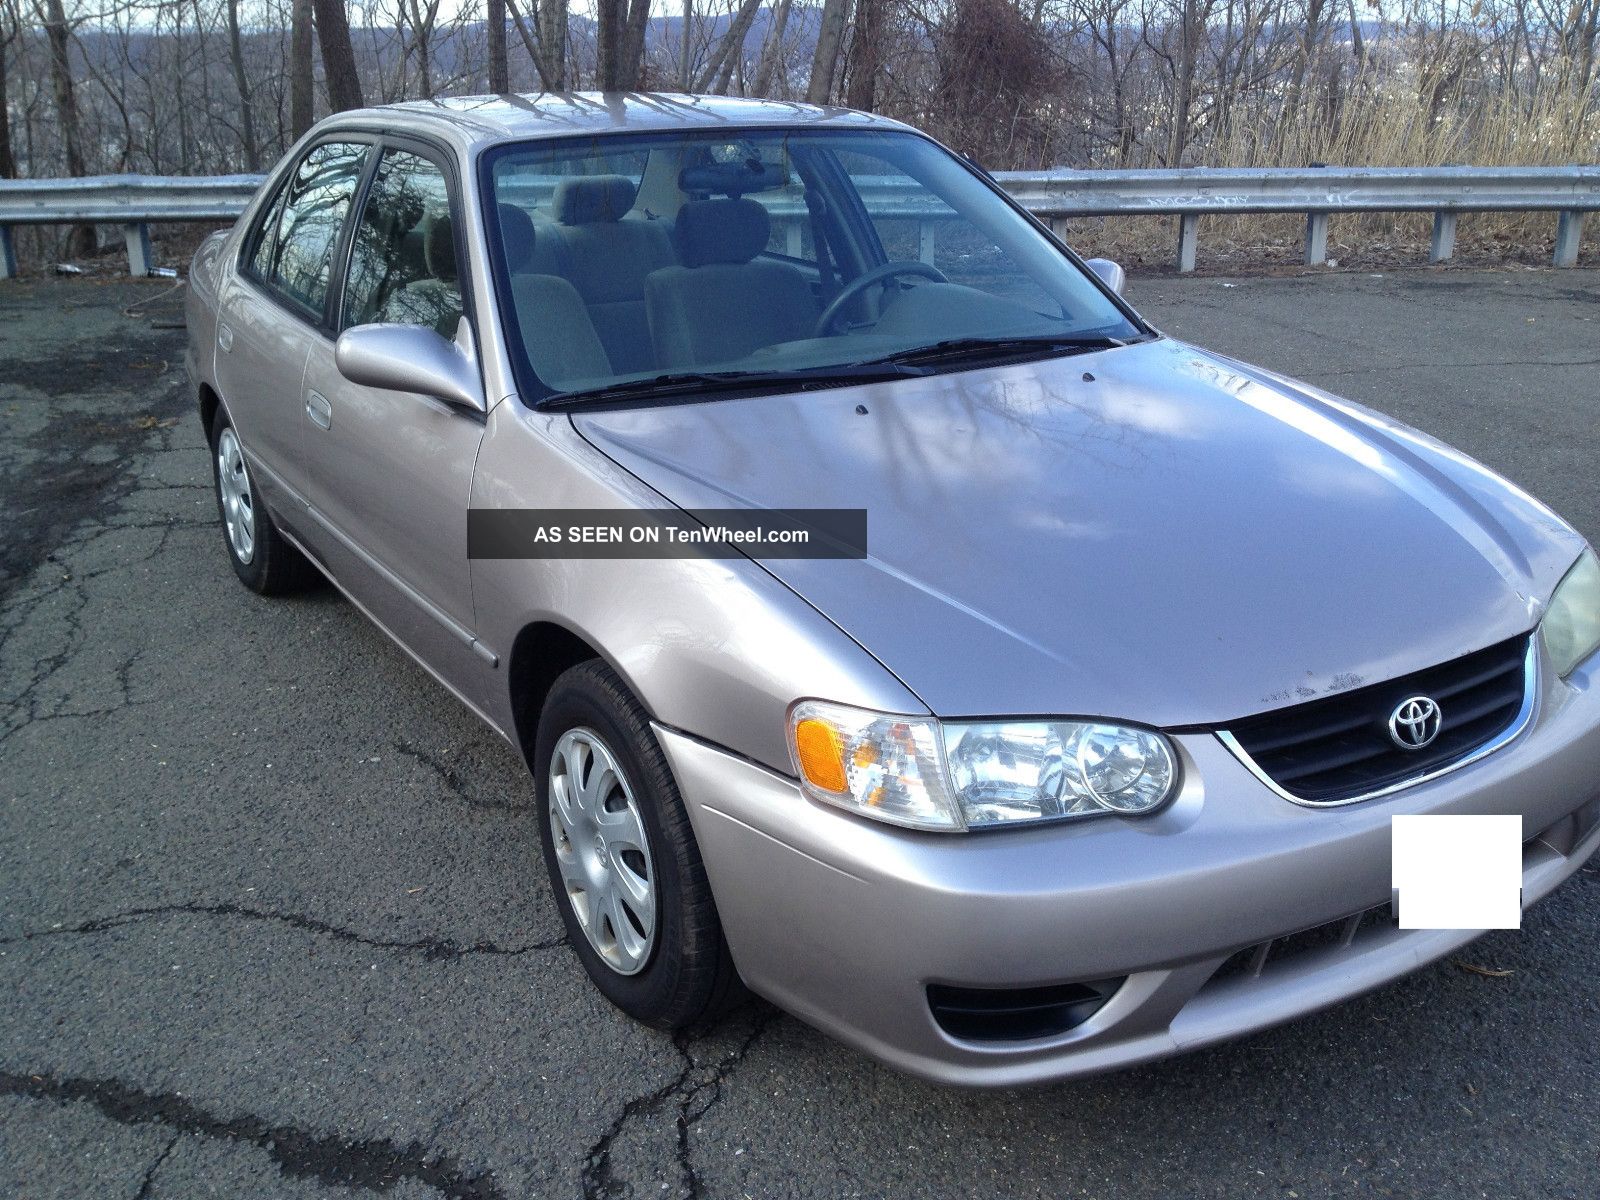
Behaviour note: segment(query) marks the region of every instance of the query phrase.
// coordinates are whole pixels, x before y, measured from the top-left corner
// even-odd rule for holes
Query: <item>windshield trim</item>
[[[537,147],[557,152],[566,147],[591,146],[599,140],[615,138],[626,142],[679,140],[690,137],[712,140],[732,134],[814,132],[827,137],[881,137],[887,135],[917,138],[940,149],[1023,219],[1138,331],[1139,337],[1129,339],[1130,344],[1163,336],[1119,294],[1110,288],[1063,239],[1007,192],[989,172],[922,130],[909,126],[859,129],[776,121],[744,124],[713,130],[669,128],[648,130],[591,131],[569,135],[510,138],[487,145],[478,153],[475,172],[480,228],[488,254],[487,275],[492,285],[502,340],[521,404],[535,411],[573,411],[579,405],[554,403],[571,394],[551,387],[534,370],[518,333],[514,304],[505,265],[507,260],[497,221],[491,219],[494,193],[494,163],[507,153]],[[659,401],[631,400],[625,403],[641,405],[677,401],[676,393]],[[979,369],[990,364],[973,364],[955,370]],[[839,364],[842,372],[854,364]]]

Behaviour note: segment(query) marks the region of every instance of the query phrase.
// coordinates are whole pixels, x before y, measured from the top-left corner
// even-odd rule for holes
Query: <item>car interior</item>
[[[774,141],[716,144],[676,139],[636,155],[636,175],[595,169],[617,163],[616,152],[498,173],[493,197],[507,288],[527,363],[549,392],[586,391],[623,380],[686,372],[771,372],[851,362],[944,338],[1055,333],[1124,319],[1059,252],[968,175],[969,201],[987,201],[1001,217],[997,231],[979,227],[960,207],[903,174],[892,181],[938,220],[949,248],[943,261],[916,244],[916,217],[873,213],[839,162]],[[1054,279],[1041,285],[1016,260],[1042,257]],[[890,176],[896,168],[886,163],[868,168]]]

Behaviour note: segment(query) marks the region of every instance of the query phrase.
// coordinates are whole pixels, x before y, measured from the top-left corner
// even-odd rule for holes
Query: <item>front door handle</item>
[[[311,421],[322,429],[327,430],[331,428],[331,404],[324,396],[315,391],[308,391],[305,406],[307,415]]]

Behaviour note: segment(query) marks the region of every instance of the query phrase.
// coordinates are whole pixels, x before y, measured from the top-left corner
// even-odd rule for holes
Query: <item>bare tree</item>
[[[320,45],[330,106],[335,112],[364,107],[361,83],[356,65],[344,3],[340,0],[312,0],[317,39]],[[49,0],[59,5],[60,0]]]
[[[506,0],[486,0],[487,50],[488,66],[487,77],[489,91],[496,94],[503,94],[510,91],[506,25]]]
[[[504,0],[513,23],[533,63],[542,88],[547,91],[565,91],[568,86],[566,49],[568,18],[567,0],[530,0],[530,17],[527,21],[517,6],[517,0]]]
[[[418,63],[422,97],[432,97],[435,93],[432,65],[432,40],[442,0],[402,0],[401,9],[404,21],[409,22],[411,32],[402,57],[402,74],[404,61],[414,53]]]
[[[833,98],[834,83],[850,11],[850,0],[824,0],[806,98],[809,103],[826,104]]]
[[[744,43],[755,17],[760,9],[762,0],[742,0],[726,32],[719,41],[707,64],[693,84],[693,90],[725,95],[730,88],[735,67],[742,59]]]
[[[253,173],[259,169],[261,159],[254,120],[251,90],[245,65],[239,19],[239,0],[225,0],[225,4],[230,64],[238,96],[240,136],[246,169]]]
[[[777,0],[776,10],[769,10],[769,27],[752,84],[751,94],[760,97],[767,97],[773,94],[779,64],[782,60],[785,34],[793,0]]]
[[[297,141],[311,126],[314,115],[314,73],[313,62],[314,36],[312,0],[292,0],[289,73],[290,79],[290,137]]]
[[[882,56],[887,0],[857,0],[855,20],[850,45],[845,102],[850,107],[871,112],[876,107],[876,89],[882,69]]]
[[[22,29],[21,18],[12,0],[5,0],[0,5],[0,178],[15,178],[18,173],[12,142],[10,115],[8,65],[12,46],[20,37]]]
[[[52,89],[67,171],[69,176],[84,176],[87,170],[70,55],[71,33],[61,0],[43,0],[42,16],[49,48]],[[67,252],[71,257],[92,254],[97,246],[95,229],[90,225],[73,226],[68,236]]]
[[[649,0],[596,0],[596,67],[597,87],[604,92],[633,90],[639,86],[643,56],[645,34],[648,26],[650,6]]]

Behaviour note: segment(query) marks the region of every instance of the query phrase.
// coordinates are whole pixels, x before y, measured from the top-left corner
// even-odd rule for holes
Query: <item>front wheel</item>
[[[672,1031],[700,1025],[731,1007],[743,994],[728,951],[687,813],[643,708],[606,664],[590,660],[567,671],[554,683],[541,713],[534,758],[544,859],[568,937],[596,986],[620,1009],[645,1024]]]

